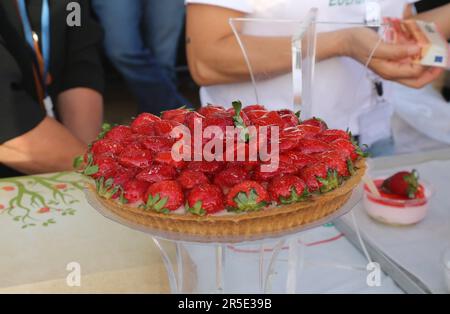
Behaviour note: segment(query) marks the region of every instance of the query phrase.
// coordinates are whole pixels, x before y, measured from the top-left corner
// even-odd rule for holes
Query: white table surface
[[[0,180],[0,293],[24,292],[29,293],[53,293],[57,292],[72,293],[86,292],[105,293],[123,292],[128,293],[165,293],[169,291],[165,270],[158,251],[148,235],[127,228],[106,219],[86,203],[83,193],[80,188],[80,175],[69,173]],[[364,270],[368,262],[332,224],[308,231],[301,236],[307,247],[304,270],[299,275],[298,292],[329,293],[403,293],[389,277],[384,276],[380,287],[368,287],[366,283],[367,272]],[[428,159],[438,159],[444,154],[450,155],[450,151],[379,159],[374,166],[395,167],[399,161],[413,163]],[[66,278],[69,273],[66,269],[69,262],[76,262],[80,264],[82,277],[80,287],[69,287],[66,283]]]

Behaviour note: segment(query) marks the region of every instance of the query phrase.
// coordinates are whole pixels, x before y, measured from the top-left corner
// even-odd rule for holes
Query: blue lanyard
[[[41,23],[41,36],[42,58],[44,62],[44,73],[42,73],[42,82],[44,90],[46,90],[46,84],[49,71],[50,59],[50,19],[49,4],[48,0],[42,0]],[[20,15],[24,30],[26,40],[29,46],[31,47],[35,54],[36,57],[40,53],[36,50],[35,41],[33,37],[33,32],[27,11],[25,0],[17,0],[18,7]]]

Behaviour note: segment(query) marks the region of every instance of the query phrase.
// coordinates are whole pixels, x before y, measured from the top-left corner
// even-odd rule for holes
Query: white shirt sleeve
[[[185,0],[185,5],[192,4],[204,4],[218,6],[238,11],[249,14],[253,12],[252,6],[250,2],[247,0]]]

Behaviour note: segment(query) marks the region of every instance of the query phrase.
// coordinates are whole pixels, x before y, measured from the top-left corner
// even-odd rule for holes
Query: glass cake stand
[[[332,214],[324,218],[280,234],[267,234],[257,240],[249,240],[248,236],[236,237],[229,239],[193,238],[186,234],[170,233],[145,227],[128,221],[116,215],[102,205],[93,191],[85,188],[86,197],[89,204],[105,217],[128,227],[147,233],[158,248],[167,271],[171,293],[296,293],[298,284],[298,277],[302,270],[305,252],[305,246],[302,240],[302,233],[306,230],[326,224],[349,212],[362,198],[363,192],[362,183],[353,192],[346,204]]]

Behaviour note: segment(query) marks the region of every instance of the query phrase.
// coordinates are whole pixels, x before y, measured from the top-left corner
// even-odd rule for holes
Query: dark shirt
[[[1,0],[0,5],[0,144],[24,134],[37,126],[45,117],[45,112],[39,103],[32,68],[33,52],[26,42],[16,5],[16,0]],[[101,29],[91,16],[88,0],[78,0],[81,6],[81,27],[68,27],[66,20],[70,12],[66,10],[67,4],[74,0],[49,0],[50,8],[50,22],[51,26],[50,71],[53,81],[48,90],[54,102],[60,93],[69,89],[79,87],[91,88],[102,93],[104,84],[102,67],[99,52],[102,36]],[[33,30],[40,35],[41,13],[42,0],[27,1],[28,13]]]

